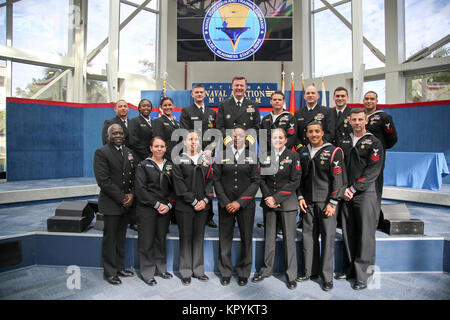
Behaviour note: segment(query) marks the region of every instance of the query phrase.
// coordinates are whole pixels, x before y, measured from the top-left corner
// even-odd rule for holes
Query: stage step
[[[12,265],[4,265],[0,268],[0,272],[35,265],[67,266],[72,265],[83,267],[102,267],[101,256],[102,234],[75,234],[65,233],[31,232],[33,233],[4,236],[0,238],[0,245],[15,242],[19,242],[21,260]],[[376,270],[380,272],[450,272],[450,241],[442,237],[393,237],[389,238],[377,238],[376,255]],[[205,237],[204,253],[205,272],[218,272],[218,238]],[[139,269],[139,263],[137,247],[137,235],[127,236],[125,247],[125,267]],[[178,271],[179,243],[178,237],[169,236],[166,241],[167,245],[167,270],[172,271]],[[253,261],[252,272],[258,271],[263,262],[264,246],[264,239],[254,239],[253,244],[254,257]],[[335,242],[335,271],[342,271],[344,267],[344,243],[338,236]],[[275,273],[280,273],[284,272],[283,251],[283,242],[279,236],[276,247]],[[302,270],[302,250],[301,231],[298,230],[297,243],[297,258],[299,262],[299,274]],[[234,238],[232,249],[232,259],[234,266],[237,262],[240,252],[239,238]]]

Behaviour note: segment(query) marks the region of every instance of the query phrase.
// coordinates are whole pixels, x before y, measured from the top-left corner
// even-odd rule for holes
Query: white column
[[[109,17],[109,43],[107,71],[108,87],[108,96],[109,102],[116,102],[118,99],[118,79],[119,57],[119,36],[120,14],[120,0],[110,0]]]
[[[384,0],[385,10],[385,36],[386,58],[386,69],[389,70],[391,66],[397,66],[405,61],[405,0],[399,0],[395,1],[389,0]],[[402,73],[397,71],[386,73],[386,103],[401,103],[405,102],[405,80]]]
[[[362,100],[362,93],[364,81],[364,72],[363,47],[363,37],[362,14],[362,0],[352,0],[352,62],[353,84],[353,103],[360,103]]]
[[[86,96],[86,70],[87,66],[86,49],[87,19],[87,0],[70,0],[70,7],[71,11],[69,14],[69,53],[74,59],[74,68],[69,80],[67,93],[68,95],[68,101],[81,103],[85,102]]]
[[[311,11],[310,0],[301,0],[301,15],[295,15],[294,22],[295,18],[299,17],[301,22],[301,62],[301,66],[304,79],[311,79],[313,70],[314,62],[314,50],[312,33],[313,27],[312,29],[313,20],[311,16]],[[294,6],[294,15],[297,10]],[[300,4],[300,0],[296,3]],[[294,34],[297,32],[294,30]]]
[[[157,74],[157,78],[164,79],[167,72],[168,41],[168,1],[160,1],[160,11],[159,18],[160,20],[158,37],[159,39],[158,43],[159,45],[159,56],[158,54],[159,67],[157,71],[160,74]],[[162,85],[162,79],[161,82]],[[175,60],[176,62],[176,57]]]

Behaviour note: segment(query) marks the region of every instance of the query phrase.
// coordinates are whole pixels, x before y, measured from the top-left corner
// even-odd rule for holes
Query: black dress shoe
[[[357,281],[357,283],[356,281],[352,288],[355,290],[362,290],[367,288],[367,285],[365,283]]]
[[[143,281],[148,285],[151,286],[155,286],[157,283],[155,279],[153,278],[146,280]]]
[[[291,289],[295,289],[297,287],[297,283],[294,279],[294,281],[289,281],[287,284],[287,288],[293,290]]]
[[[174,276],[172,274],[168,272],[163,272],[165,273],[158,273],[155,275],[159,276],[164,279],[170,279]]]
[[[345,280],[347,279],[347,275],[344,273],[336,273],[335,278],[337,280]]]
[[[243,277],[239,277],[238,280],[238,284],[239,286],[243,286],[247,285],[248,281],[248,278]]]
[[[251,281],[255,283],[263,281],[265,277],[257,273],[255,273],[255,274]]]
[[[226,286],[230,284],[230,277],[222,277],[220,280],[221,284],[224,286]]]
[[[195,278],[199,280],[199,281],[206,282],[209,280],[209,277],[204,274],[203,275],[197,276],[194,275],[193,278]]]
[[[208,224],[206,225],[212,228],[217,228],[217,224],[211,219],[212,220],[208,220],[206,224]]]
[[[181,281],[184,286],[189,286],[191,283],[191,278],[189,277],[187,278],[182,278]]]
[[[323,283],[322,289],[325,291],[329,291],[333,289],[333,282],[331,281],[329,282],[327,282]]]
[[[294,280],[297,282],[302,282],[309,281],[310,279],[310,277],[306,276],[299,276]]]
[[[354,279],[354,276],[348,275],[345,273],[338,273],[335,275],[335,279],[338,280],[349,280]]]
[[[118,276],[114,276],[108,277],[104,276],[104,280],[105,280],[109,283],[113,285],[120,285],[122,283],[119,277]]]
[[[264,223],[262,222],[258,222],[257,225],[257,227],[262,228],[264,228]]]
[[[134,275],[135,274],[131,271],[124,269],[117,271],[117,275],[121,277],[130,277]]]

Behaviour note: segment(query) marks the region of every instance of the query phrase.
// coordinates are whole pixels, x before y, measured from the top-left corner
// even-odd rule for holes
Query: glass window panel
[[[87,54],[88,54],[99,45],[102,41],[108,37],[109,21],[109,1],[99,0],[88,0],[88,13],[87,36]],[[88,65],[99,70],[106,69],[106,64],[108,60],[108,45],[106,45],[96,57],[92,61],[88,62]]]
[[[363,0],[363,35],[379,50],[384,54],[385,52],[385,27],[384,4],[384,0]],[[364,63],[366,69],[381,67],[386,65],[378,59],[365,44],[364,47]]]
[[[25,0],[13,2],[13,46],[22,49],[27,49],[49,53],[63,55],[68,55],[69,15],[69,0],[47,0],[44,6],[41,1]]]
[[[325,7],[325,4],[320,0],[314,0],[312,6],[313,6],[313,10],[319,9]],[[328,3],[333,4],[338,2],[342,0],[328,0]],[[336,6],[337,9],[341,7],[340,6]]]
[[[6,6],[2,6],[4,7],[0,7],[0,44],[2,45],[6,45]]]
[[[57,76],[65,70],[51,67],[44,67],[27,64],[17,63],[12,63],[12,96],[23,98],[30,98]],[[37,99],[45,100],[66,101],[67,95],[67,86],[68,78],[66,75],[55,83]]]
[[[406,101],[409,102],[432,101],[437,100],[450,100],[450,71],[443,71],[439,72],[411,76],[406,78]]]
[[[314,69],[315,77],[319,77],[327,75],[349,72],[352,70],[352,41],[350,29],[334,14],[329,10],[325,10],[313,15],[314,23]],[[338,7],[339,12],[343,15],[350,21],[351,13],[351,3],[346,3]]]
[[[144,74],[155,78],[156,58],[156,41],[157,19],[157,15],[147,11],[141,11],[124,27],[120,33],[119,42],[119,71],[127,73],[133,73]],[[135,8],[125,4],[121,4],[121,20],[125,19],[133,12]]]
[[[406,58],[437,41],[448,34],[450,29],[450,1],[446,0],[429,0],[425,1],[415,0],[405,1],[405,21],[406,43]]]
[[[107,81],[95,80],[87,78],[86,91],[86,99],[87,103],[104,103],[108,102],[107,95]]]
[[[363,89],[363,96],[366,92],[371,91],[373,91],[377,93],[378,97],[378,103],[381,104],[385,104],[386,98],[386,82],[383,78],[382,80],[370,81],[364,82]],[[359,103],[363,103],[361,102],[363,101],[359,102]],[[355,102],[358,103],[356,100]]]
[[[151,9],[158,10],[159,8],[159,0],[151,0],[149,4],[148,3],[146,7]]]

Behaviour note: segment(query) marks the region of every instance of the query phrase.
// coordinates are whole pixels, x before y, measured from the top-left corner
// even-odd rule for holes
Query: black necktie
[[[123,120],[123,122],[125,126],[126,128],[127,126],[127,121],[125,120]]]
[[[237,103],[237,107],[240,108],[241,107],[241,103],[239,100]]]
[[[204,111],[203,107],[200,107],[200,110],[203,115]]]
[[[337,119],[340,120],[342,116],[342,111],[338,111],[338,115]]]

